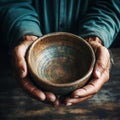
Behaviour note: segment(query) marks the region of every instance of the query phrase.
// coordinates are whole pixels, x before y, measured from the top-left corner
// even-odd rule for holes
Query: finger
[[[49,105],[51,105],[55,107],[58,107],[60,105],[60,101],[59,98],[57,98],[54,94],[49,92],[45,92],[46,98],[44,102],[45,103]]]
[[[98,37],[92,36],[93,37],[88,37],[90,38],[86,39],[89,44],[90,44],[96,54],[96,52],[97,48],[101,46],[102,46],[102,42],[101,41]]]
[[[68,98],[65,100],[65,104],[68,106],[79,103],[80,102],[84,101],[90,98],[95,94],[97,93],[104,83],[105,82],[109,79],[109,63],[106,70],[107,71],[105,71],[103,76],[101,80],[95,80],[91,81],[91,83],[90,84],[86,86],[81,89],[76,90],[72,95],[73,98]],[[102,79],[104,79],[104,80],[102,83]]]
[[[40,90],[35,86],[34,86],[32,82],[30,81],[29,80],[26,76],[25,78],[24,78],[20,80],[19,81],[23,89],[30,95],[36,99],[38,99],[40,101],[45,101],[46,97],[46,95]]]
[[[55,102],[56,98],[56,97],[53,93],[47,92],[45,92],[46,97],[46,101]]]
[[[72,93],[71,97],[75,98],[82,97],[86,97],[87,96],[96,94],[98,92],[105,82],[109,80],[109,67],[107,67],[107,70],[105,70],[100,79],[94,79],[89,82],[88,85],[87,85],[82,88],[76,90]]]
[[[60,106],[60,102],[59,99],[56,99],[54,103],[53,102],[54,107],[56,107]]]
[[[89,96],[78,98],[68,98],[65,100],[65,104],[66,106],[70,106],[81,102],[86,100],[92,97],[94,95],[89,95]]]
[[[107,48],[104,47],[101,43],[100,39],[95,37],[96,38],[93,37],[86,40],[88,41],[88,42],[92,47],[95,53],[96,57],[96,63],[95,68],[93,72],[94,77],[96,78],[100,78],[100,77],[104,70],[105,70],[110,58],[110,55],[107,49]]]
[[[100,78],[102,74],[106,69],[109,63],[110,57],[109,53],[107,49],[108,48],[106,48],[102,46],[98,48],[97,47],[96,56],[96,64],[93,72],[93,76],[96,78]]]

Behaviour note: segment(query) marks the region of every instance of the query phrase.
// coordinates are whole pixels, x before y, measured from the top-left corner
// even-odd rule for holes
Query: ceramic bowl
[[[84,86],[88,81],[92,73],[94,66],[95,60],[95,56],[92,48],[91,47],[85,40],[78,36],[70,33],[62,32],[58,32],[56,33],[52,33],[44,36],[36,40],[30,47],[27,53],[27,57],[28,69],[35,83],[43,90],[52,92],[56,94],[63,95],[69,94],[71,92],[76,89]]]

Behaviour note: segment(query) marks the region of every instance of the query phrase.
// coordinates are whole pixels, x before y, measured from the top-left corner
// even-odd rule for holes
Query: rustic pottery
[[[44,36],[38,39],[34,42],[33,43],[28,50],[26,57],[27,59],[28,69],[35,83],[43,90],[53,92],[53,93],[63,95],[68,94],[74,90],[78,88],[83,87],[88,81],[92,73],[94,66],[95,60],[95,56],[92,48],[91,47],[85,40],[78,36],[70,33],[62,32],[55,32],[57,33],[52,33]]]

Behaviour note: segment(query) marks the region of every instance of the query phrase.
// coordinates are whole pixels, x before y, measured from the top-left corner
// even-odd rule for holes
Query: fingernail
[[[71,103],[66,103],[66,106],[71,106],[73,104]]]

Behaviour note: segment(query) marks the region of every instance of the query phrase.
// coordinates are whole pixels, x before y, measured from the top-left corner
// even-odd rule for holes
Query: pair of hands
[[[55,106],[59,106],[60,104],[64,104],[67,106],[73,105],[88,99],[92,97],[93,95],[97,93],[104,84],[106,82],[109,80],[110,59],[110,56],[108,51],[101,43],[100,39],[97,37],[90,37],[86,39],[91,46],[92,46],[96,56],[96,62],[95,67],[93,73],[93,77],[91,81],[85,86],[72,92],[70,96],[62,96],[58,98],[54,93],[49,92],[45,92],[37,88],[30,80],[28,76],[27,66],[25,58],[26,52],[28,48],[37,37],[35,36],[24,36],[23,39],[23,41],[13,49],[12,56],[13,65],[15,72],[16,78],[17,80],[25,91],[33,97],[39,100],[40,101],[51,104]]]

